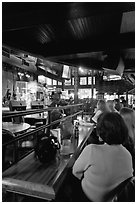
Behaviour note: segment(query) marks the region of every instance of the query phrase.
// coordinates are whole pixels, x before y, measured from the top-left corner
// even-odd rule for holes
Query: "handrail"
[[[8,118],[9,117],[22,116],[32,114],[40,113],[48,111],[57,110],[66,109],[74,107],[82,106],[84,104],[75,104],[73,105],[61,106],[55,107],[51,107],[43,109],[31,109],[23,111],[16,111],[2,112],[2,119]]]
[[[83,110],[79,111],[79,109],[75,110],[74,108],[73,112],[75,112],[72,114],[47,124],[45,124],[32,130],[21,134],[16,137],[15,137],[11,140],[3,144],[2,143],[2,148],[4,148],[9,145],[12,144],[14,144],[15,149],[15,153],[17,151],[16,146],[16,142],[23,139],[27,138],[29,136],[33,135],[33,138],[36,138],[40,135],[36,134],[36,133],[46,128],[48,128],[47,131],[49,132],[51,126],[64,121],[70,118],[72,118],[78,115],[78,114],[82,114],[83,116]],[[16,111],[4,112],[3,111],[2,116],[3,120],[5,118],[21,116],[22,116],[26,115],[39,113],[47,111],[49,112],[49,122],[50,120],[50,112],[53,110],[58,110],[65,109],[82,106],[84,104],[75,104],[73,105],[62,106],[56,107],[52,107],[44,109],[37,109],[21,111]],[[33,151],[35,147],[31,147],[33,148],[19,158],[18,157],[18,156],[15,157],[15,161],[10,165],[13,165]],[[79,112],[76,112],[77,111]]]
[[[17,141],[21,139],[23,139],[30,135],[32,135],[32,134],[37,132],[45,128],[49,127],[58,123],[64,121],[68,119],[76,116],[77,115],[82,113],[83,111],[84,110],[80,111],[72,115],[67,116],[52,122],[50,124],[44,125],[41,126],[36,128],[33,130],[32,131],[23,133],[19,136],[18,136],[14,139],[9,141],[9,142],[2,144],[2,146],[6,146]]]

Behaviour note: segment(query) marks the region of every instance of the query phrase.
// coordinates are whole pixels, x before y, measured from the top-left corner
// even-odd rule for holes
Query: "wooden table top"
[[[4,112],[4,111],[8,112],[7,111],[9,112],[9,110],[10,112],[9,107],[2,107],[2,111]]]
[[[31,126],[27,123],[20,123],[18,124],[10,122],[3,122],[2,124],[2,128],[7,130],[13,133],[14,134],[20,133],[29,129],[30,127]]]
[[[47,200],[54,200],[57,192],[62,182],[66,169],[73,165],[75,161],[76,157],[76,155],[80,154],[85,143],[87,138],[91,133],[93,129],[93,127],[80,127],[79,142],[77,147],[73,144],[74,149],[73,154],[67,156],[65,155],[58,154],[55,161],[52,161],[50,165],[45,164],[41,164],[39,160],[34,157],[34,152],[18,162],[17,164],[4,171],[2,176],[3,176],[2,184],[4,189],[8,191],[31,196],[44,199]],[[72,149],[72,145],[71,143],[71,147]]]
[[[28,115],[24,116],[24,118],[28,118],[41,119],[46,119],[47,117],[48,116],[43,116],[43,114],[30,114],[32,115]]]

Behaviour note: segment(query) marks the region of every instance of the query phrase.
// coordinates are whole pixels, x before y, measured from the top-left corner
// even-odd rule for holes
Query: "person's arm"
[[[92,119],[96,124],[97,122],[97,120],[99,116],[102,112],[99,110],[98,110],[92,118]]]
[[[83,150],[78,158],[74,164],[73,168],[73,172],[72,170],[74,176],[75,176],[79,179],[81,179],[83,175],[83,174],[87,169],[90,165],[91,167],[92,159],[91,153],[92,151],[92,145],[87,145]]]

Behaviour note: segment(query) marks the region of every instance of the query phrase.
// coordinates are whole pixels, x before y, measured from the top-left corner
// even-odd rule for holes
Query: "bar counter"
[[[3,191],[11,192],[32,197],[43,199],[47,201],[53,201],[56,199],[56,195],[67,173],[67,169],[73,166],[73,165],[75,161],[86,144],[86,142],[90,135],[93,129],[93,125],[89,125],[91,126],[79,126],[79,140],[77,144],[75,139],[70,145],[70,154],[61,154],[61,152],[57,153],[56,159],[49,164],[43,164],[34,156],[34,152],[33,152],[13,166],[3,172],[2,177],[2,185]]]

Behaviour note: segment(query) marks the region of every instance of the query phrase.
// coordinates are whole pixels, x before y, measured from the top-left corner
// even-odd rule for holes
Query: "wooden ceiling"
[[[135,2],[65,2],[20,2],[2,2],[2,41],[3,47],[11,48],[55,63],[65,64],[76,67],[83,66],[84,68],[98,70],[103,70],[104,67],[111,70],[115,70],[117,68],[120,58],[122,58],[124,65],[124,73],[135,73]],[[57,70],[59,66],[52,66]]]

